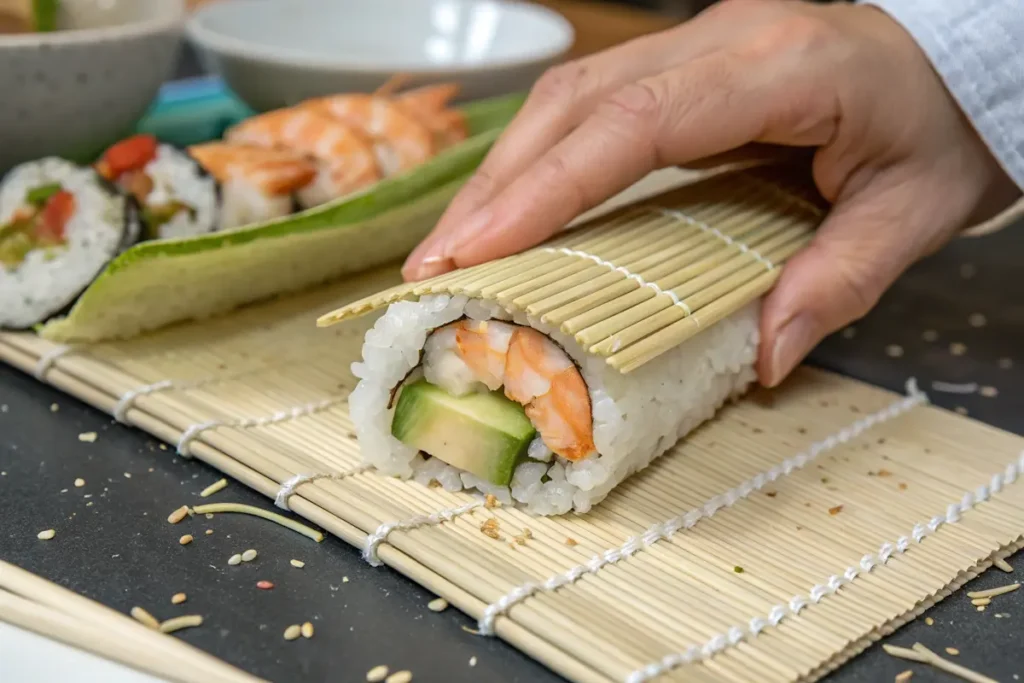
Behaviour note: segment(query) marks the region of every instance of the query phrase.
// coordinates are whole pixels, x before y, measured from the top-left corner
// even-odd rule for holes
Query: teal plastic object
[[[162,142],[182,147],[222,138],[226,129],[256,113],[230,92],[218,77],[201,77],[168,82],[161,89],[155,102],[136,127],[136,132],[152,134]]]

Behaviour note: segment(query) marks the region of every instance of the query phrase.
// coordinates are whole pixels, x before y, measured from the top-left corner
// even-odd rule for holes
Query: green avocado
[[[440,388],[421,379],[404,387],[399,397],[392,423],[391,434],[404,443],[496,485],[509,485],[518,461],[524,457],[536,432],[521,405],[506,398],[502,392],[476,393],[455,397]]]

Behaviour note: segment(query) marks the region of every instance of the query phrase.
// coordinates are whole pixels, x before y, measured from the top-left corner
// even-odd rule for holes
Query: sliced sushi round
[[[58,313],[71,304],[114,257],[137,240],[140,230],[135,203],[104,180],[92,169],[80,167],[62,159],[52,157],[23,164],[12,170],[0,184],[0,328],[21,329],[30,327]]]
[[[140,215],[146,239],[163,239],[189,237],[215,231],[218,225],[219,203],[218,182],[187,154],[169,145],[159,143],[151,135],[135,135],[117,143],[106,151],[96,165],[97,171],[106,179],[114,183],[124,192],[132,196],[140,207]]]

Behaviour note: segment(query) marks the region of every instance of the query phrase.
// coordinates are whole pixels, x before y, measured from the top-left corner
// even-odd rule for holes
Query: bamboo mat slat
[[[757,392],[730,406],[641,473],[634,475],[588,514],[538,519],[512,508],[488,508],[478,498],[363,472],[345,401],[355,384],[350,368],[374,315],[319,330],[312,325],[318,315],[399,282],[398,270],[385,268],[323,289],[239,311],[225,318],[175,327],[135,340],[62,350],[29,334],[0,334],[0,358],[172,444],[236,478],[436,592],[502,637],[573,681],[780,681],[816,679],[963,583],[996,557],[1019,547],[1024,528],[1023,439],[926,405],[919,391],[902,397],[831,374],[802,369],[777,392]],[[558,264],[559,278],[590,270],[596,280],[574,280],[573,288],[604,280],[601,266],[558,253],[531,253],[512,263]],[[554,248],[589,249],[618,258],[619,235],[569,233]],[[572,304],[515,284],[494,286],[546,315]],[[745,244],[788,244],[787,208],[757,241]],[[709,239],[717,270],[737,258]],[[653,248],[626,256],[651,268],[660,251]],[[480,532],[488,519],[497,519],[500,541]],[[663,216],[648,216],[658,237]],[[565,322],[582,313],[565,310]]]

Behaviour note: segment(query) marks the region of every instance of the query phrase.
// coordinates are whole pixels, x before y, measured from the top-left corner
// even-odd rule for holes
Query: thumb
[[[767,387],[777,386],[824,337],[866,314],[901,273],[921,255],[922,231],[927,230],[927,218],[919,208],[915,212],[912,189],[904,185],[897,189],[882,189],[876,192],[869,187],[835,206],[809,246],[788,261],[776,286],[765,300],[761,318],[761,344],[758,364],[760,382]]]

